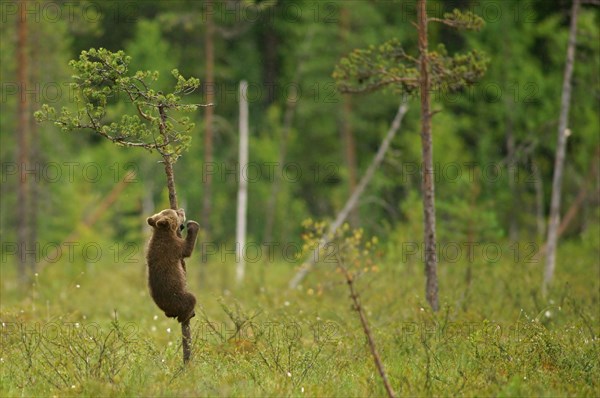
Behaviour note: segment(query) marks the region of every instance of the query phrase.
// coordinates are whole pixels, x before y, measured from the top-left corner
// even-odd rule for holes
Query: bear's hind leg
[[[182,299],[181,311],[176,319],[181,323],[189,320],[195,316],[195,311],[196,299],[194,295],[188,292],[186,292]]]

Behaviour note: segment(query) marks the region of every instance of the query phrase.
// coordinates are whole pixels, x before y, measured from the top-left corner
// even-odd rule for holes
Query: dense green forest
[[[600,121],[600,9],[596,1],[581,0],[576,27],[570,107],[561,194],[556,273],[547,295],[542,285],[572,6],[572,0],[428,0],[428,16],[439,20],[456,8],[480,17],[486,24],[472,32],[444,22],[428,24],[429,49],[443,55],[478,51],[482,74],[453,90],[441,84],[430,88],[440,312],[429,309],[425,296],[423,178],[421,95],[406,83],[352,93],[339,78],[353,49],[384,52],[402,46],[388,71],[376,62],[370,72],[416,74],[418,69],[394,69],[394,61],[419,59],[417,0],[256,0],[94,1],[31,0],[0,2],[1,95],[0,140],[1,175],[0,194],[2,366],[0,395],[240,395],[379,396],[385,394],[365,338],[345,284],[354,278],[391,384],[399,395],[599,395],[600,273]],[[173,119],[189,116],[189,147],[173,166],[179,204],[201,227],[194,256],[187,260],[188,282],[201,304],[192,323],[195,348],[190,370],[181,372],[176,322],[163,316],[148,297],[144,273],[144,250],[151,231],[144,220],[170,204],[161,158],[154,153],[117,144],[82,128],[66,132],[51,122],[37,122],[33,115],[45,105],[77,112],[72,61],[91,48],[130,55],[129,71],[158,71],[155,92],[171,92],[179,75],[199,78],[199,88],[182,95],[182,104],[200,104],[192,113],[175,110]],[[287,287],[366,173],[403,100],[409,107],[379,167],[342,226],[299,287]],[[247,181],[247,239],[240,251],[247,265],[244,283],[236,283],[236,211],[240,178]],[[239,165],[239,83],[248,81],[249,157],[247,165]],[[125,96],[115,95],[106,103],[106,123],[116,122],[129,112]],[[297,339],[276,338],[267,325],[298,327]],[[366,87],[372,80],[354,69],[347,86]],[[99,335],[64,326],[89,323]],[[50,339],[43,325],[59,329]],[[433,65],[433,76],[450,76]],[[355,273],[344,280],[345,265]]]

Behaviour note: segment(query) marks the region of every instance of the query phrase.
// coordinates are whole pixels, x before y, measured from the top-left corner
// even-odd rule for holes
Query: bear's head
[[[147,223],[151,226],[156,229],[177,231],[183,224],[185,221],[185,213],[183,209],[180,209],[176,211],[171,209],[166,209],[148,218],[147,219]]]

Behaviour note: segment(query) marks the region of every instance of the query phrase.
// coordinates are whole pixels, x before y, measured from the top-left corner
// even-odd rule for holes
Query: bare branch
[[[361,304],[359,295],[354,288],[354,282],[356,278],[356,275],[352,275],[348,270],[340,257],[336,255],[338,262],[338,266],[344,275],[350,292],[350,297],[353,303],[353,309],[358,313],[363,331],[367,339],[372,356],[389,398],[394,398],[395,394],[390,384],[382,361],[376,347],[375,341],[368,322],[367,316]]]

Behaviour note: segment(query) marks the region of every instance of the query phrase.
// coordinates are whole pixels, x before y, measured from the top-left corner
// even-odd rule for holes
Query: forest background
[[[135,314],[154,314],[144,289],[144,246],[150,232],[144,218],[170,206],[161,166],[152,154],[116,146],[90,133],[65,134],[50,123],[38,124],[32,116],[45,102],[57,108],[74,106],[69,61],[91,47],[123,50],[132,57],[131,70],[159,70],[158,90],[167,90],[174,82],[170,70],[201,79],[200,89],[186,96],[185,102],[215,105],[189,114],[194,124],[191,147],[174,166],[179,203],[202,228],[195,255],[188,261],[190,283],[204,301],[233,296],[250,308],[259,307],[253,295],[271,295],[260,306],[291,305],[287,284],[306,256],[306,231],[336,216],[371,161],[401,101],[391,90],[359,95],[340,94],[332,75],[335,64],[350,51],[398,38],[408,54],[418,54],[414,1],[217,1],[209,7],[203,1],[39,1],[27,1],[25,89],[21,95],[16,2],[1,1],[1,81],[0,156],[2,160],[0,217],[2,294],[0,306],[3,319],[18,323],[42,319],[94,319],[102,325],[116,311],[141,329],[147,325]],[[593,339],[590,359],[598,351],[600,222],[598,183],[600,71],[599,10],[584,4],[579,15],[567,152],[563,180],[560,241],[556,277],[550,299],[542,298],[543,248],[546,237],[571,4],[568,0],[429,1],[430,16],[439,16],[456,8],[473,11],[487,22],[481,32],[461,32],[438,23],[429,27],[431,49],[442,42],[451,53],[473,48],[484,52],[490,61],[483,79],[458,93],[432,91],[438,247],[440,264],[440,302],[481,322],[494,316],[512,323],[524,311],[534,318],[568,296],[574,301],[573,319],[566,317],[554,326],[580,324]],[[407,115],[382,164],[348,221],[348,229],[358,228],[375,243],[372,271],[364,288],[373,305],[371,314],[384,335],[402,320],[418,321],[413,317],[390,319],[385,304],[404,300],[410,308],[423,310],[423,212],[420,199],[421,163],[418,99],[412,98]],[[238,177],[238,84],[248,80],[249,139],[247,244],[241,249],[247,263],[247,280],[242,287],[235,285],[235,238]],[[339,288],[325,266],[310,274],[300,292],[317,297]],[[296,381],[256,390],[214,388],[214,393],[298,393]],[[405,393],[444,392],[432,373],[424,375],[423,389],[406,387]],[[325,303],[296,304],[312,314],[344,299],[339,294]],[[235,323],[229,311],[225,317],[214,302],[206,305],[209,316]],[[25,232],[26,262],[19,268],[19,224]],[[120,119],[124,106],[117,100],[109,107],[109,118]],[[24,167],[28,194],[24,202],[17,196]],[[20,95],[27,97],[26,119],[18,118]],[[11,370],[3,365],[3,387],[14,394],[15,383],[4,384]],[[382,393],[376,382],[359,387],[366,393]],[[84,299],[72,299],[86,282],[91,290]],[[598,384],[590,379],[582,391],[597,392]],[[313,393],[334,394],[334,383]],[[468,384],[477,393],[499,393]],[[60,377],[50,388],[64,388]],[[375,295],[373,286],[380,286],[385,295]],[[392,381],[404,380],[392,369]],[[498,307],[484,307],[496,298]],[[23,150],[28,162],[19,161]]]

